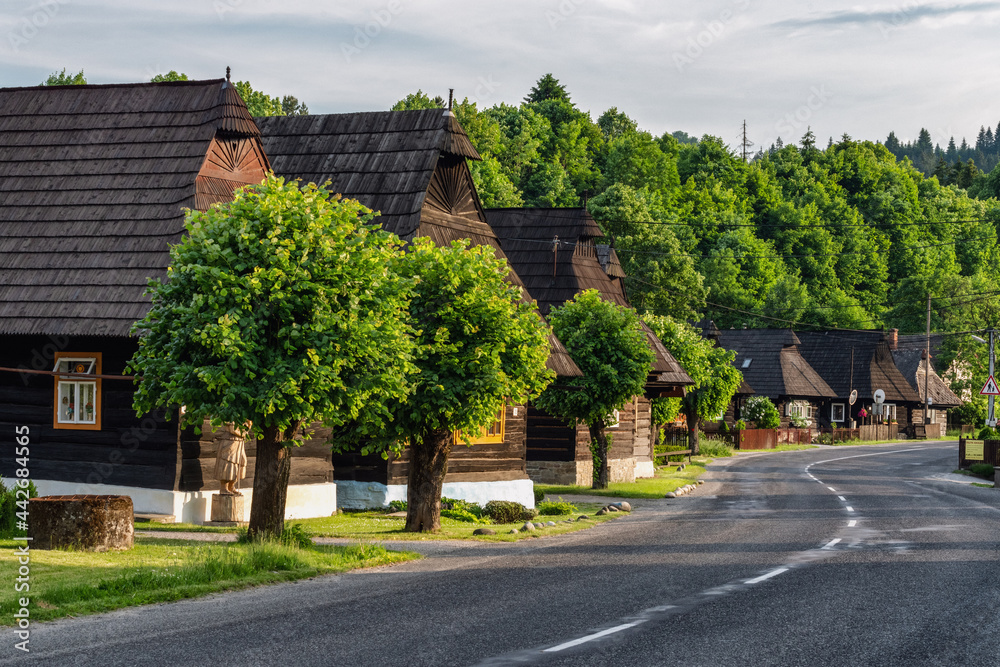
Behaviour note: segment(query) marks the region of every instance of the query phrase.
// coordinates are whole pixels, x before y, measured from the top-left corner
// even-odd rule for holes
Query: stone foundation
[[[592,461],[528,461],[526,465],[529,478],[535,483],[544,484],[560,485],[591,486],[593,481],[593,466]],[[636,480],[636,459],[627,459],[609,459],[609,475],[611,483],[625,482],[630,484]]]

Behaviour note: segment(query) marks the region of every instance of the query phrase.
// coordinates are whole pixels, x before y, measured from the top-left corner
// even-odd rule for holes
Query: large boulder
[[[100,495],[73,495],[69,496],[44,496],[31,499],[29,503],[28,535],[32,538],[31,547],[35,549],[47,549],[68,548],[99,552],[130,549],[134,543],[134,519],[132,498],[125,496]]]

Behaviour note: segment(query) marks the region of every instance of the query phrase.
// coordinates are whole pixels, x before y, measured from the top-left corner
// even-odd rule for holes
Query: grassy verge
[[[511,529],[519,529],[524,525],[524,521],[508,524],[469,523],[445,517],[441,518],[442,530],[433,534],[407,532],[403,530],[405,518],[378,512],[348,512],[334,516],[297,520],[313,536],[374,540],[416,540],[471,539],[489,541],[509,541],[578,531],[623,515],[617,513],[601,516],[593,516],[602,505],[597,503],[576,504],[576,511],[569,514],[537,517],[531,522],[555,521],[556,525],[532,532],[522,532],[511,534]],[[486,528],[495,531],[495,535],[472,535],[477,528]],[[584,515],[589,517],[584,520],[577,520]]]
[[[579,486],[535,485],[535,490],[540,490],[548,496],[557,496],[561,494],[578,494],[610,497],[633,498],[663,498],[667,492],[673,491],[696,480],[705,472],[705,467],[712,459],[696,458],[682,471],[677,471],[676,467],[670,466],[658,467],[653,478],[638,479],[633,483],[612,483],[608,489],[596,490],[589,487]]]
[[[109,611],[114,609],[202,596],[211,593],[401,562],[417,558],[418,554],[388,551],[380,545],[366,544],[343,547],[322,546],[304,549],[276,544],[203,544],[179,540],[138,537],[134,548],[124,552],[98,553],[64,550],[30,550],[30,591],[16,592],[12,584],[0,591],[0,625],[11,625],[21,597],[30,597],[30,620],[39,621]],[[15,582],[19,565],[14,552],[16,543],[12,540],[0,540],[0,579]]]

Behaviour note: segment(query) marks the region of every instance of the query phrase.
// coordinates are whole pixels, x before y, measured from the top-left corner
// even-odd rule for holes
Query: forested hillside
[[[722,327],[785,327],[900,328],[904,333],[924,331],[927,294],[933,295],[932,328],[941,332],[978,328],[995,322],[1000,294],[998,283],[1000,204],[995,198],[974,199],[965,189],[929,178],[907,160],[899,161],[885,145],[847,138],[820,150],[810,132],[797,145],[785,145],[745,163],[718,138],[706,136],[694,143],[680,143],[681,131],[656,137],[636,126],[624,110],[611,108],[595,118],[577,107],[559,81],[548,75],[539,80],[519,106],[503,104],[481,109],[466,99],[453,109],[485,160],[472,166],[484,206],[579,206],[583,200],[613,240],[627,271],[629,295],[637,308],[688,318],[709,315]],[[442,105],[418,91],[396,104],[399,109]]]

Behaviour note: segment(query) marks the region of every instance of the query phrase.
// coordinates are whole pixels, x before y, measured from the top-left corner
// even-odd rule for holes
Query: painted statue
[[[249,429],[243,430],[236,428],[233,423],[226,423],[216,436],[217,454],[215,470],[215,477],[219,481],[221,495],[242,495],[236,488],[238,482],[246,477],[247,458],[244,450]]]

